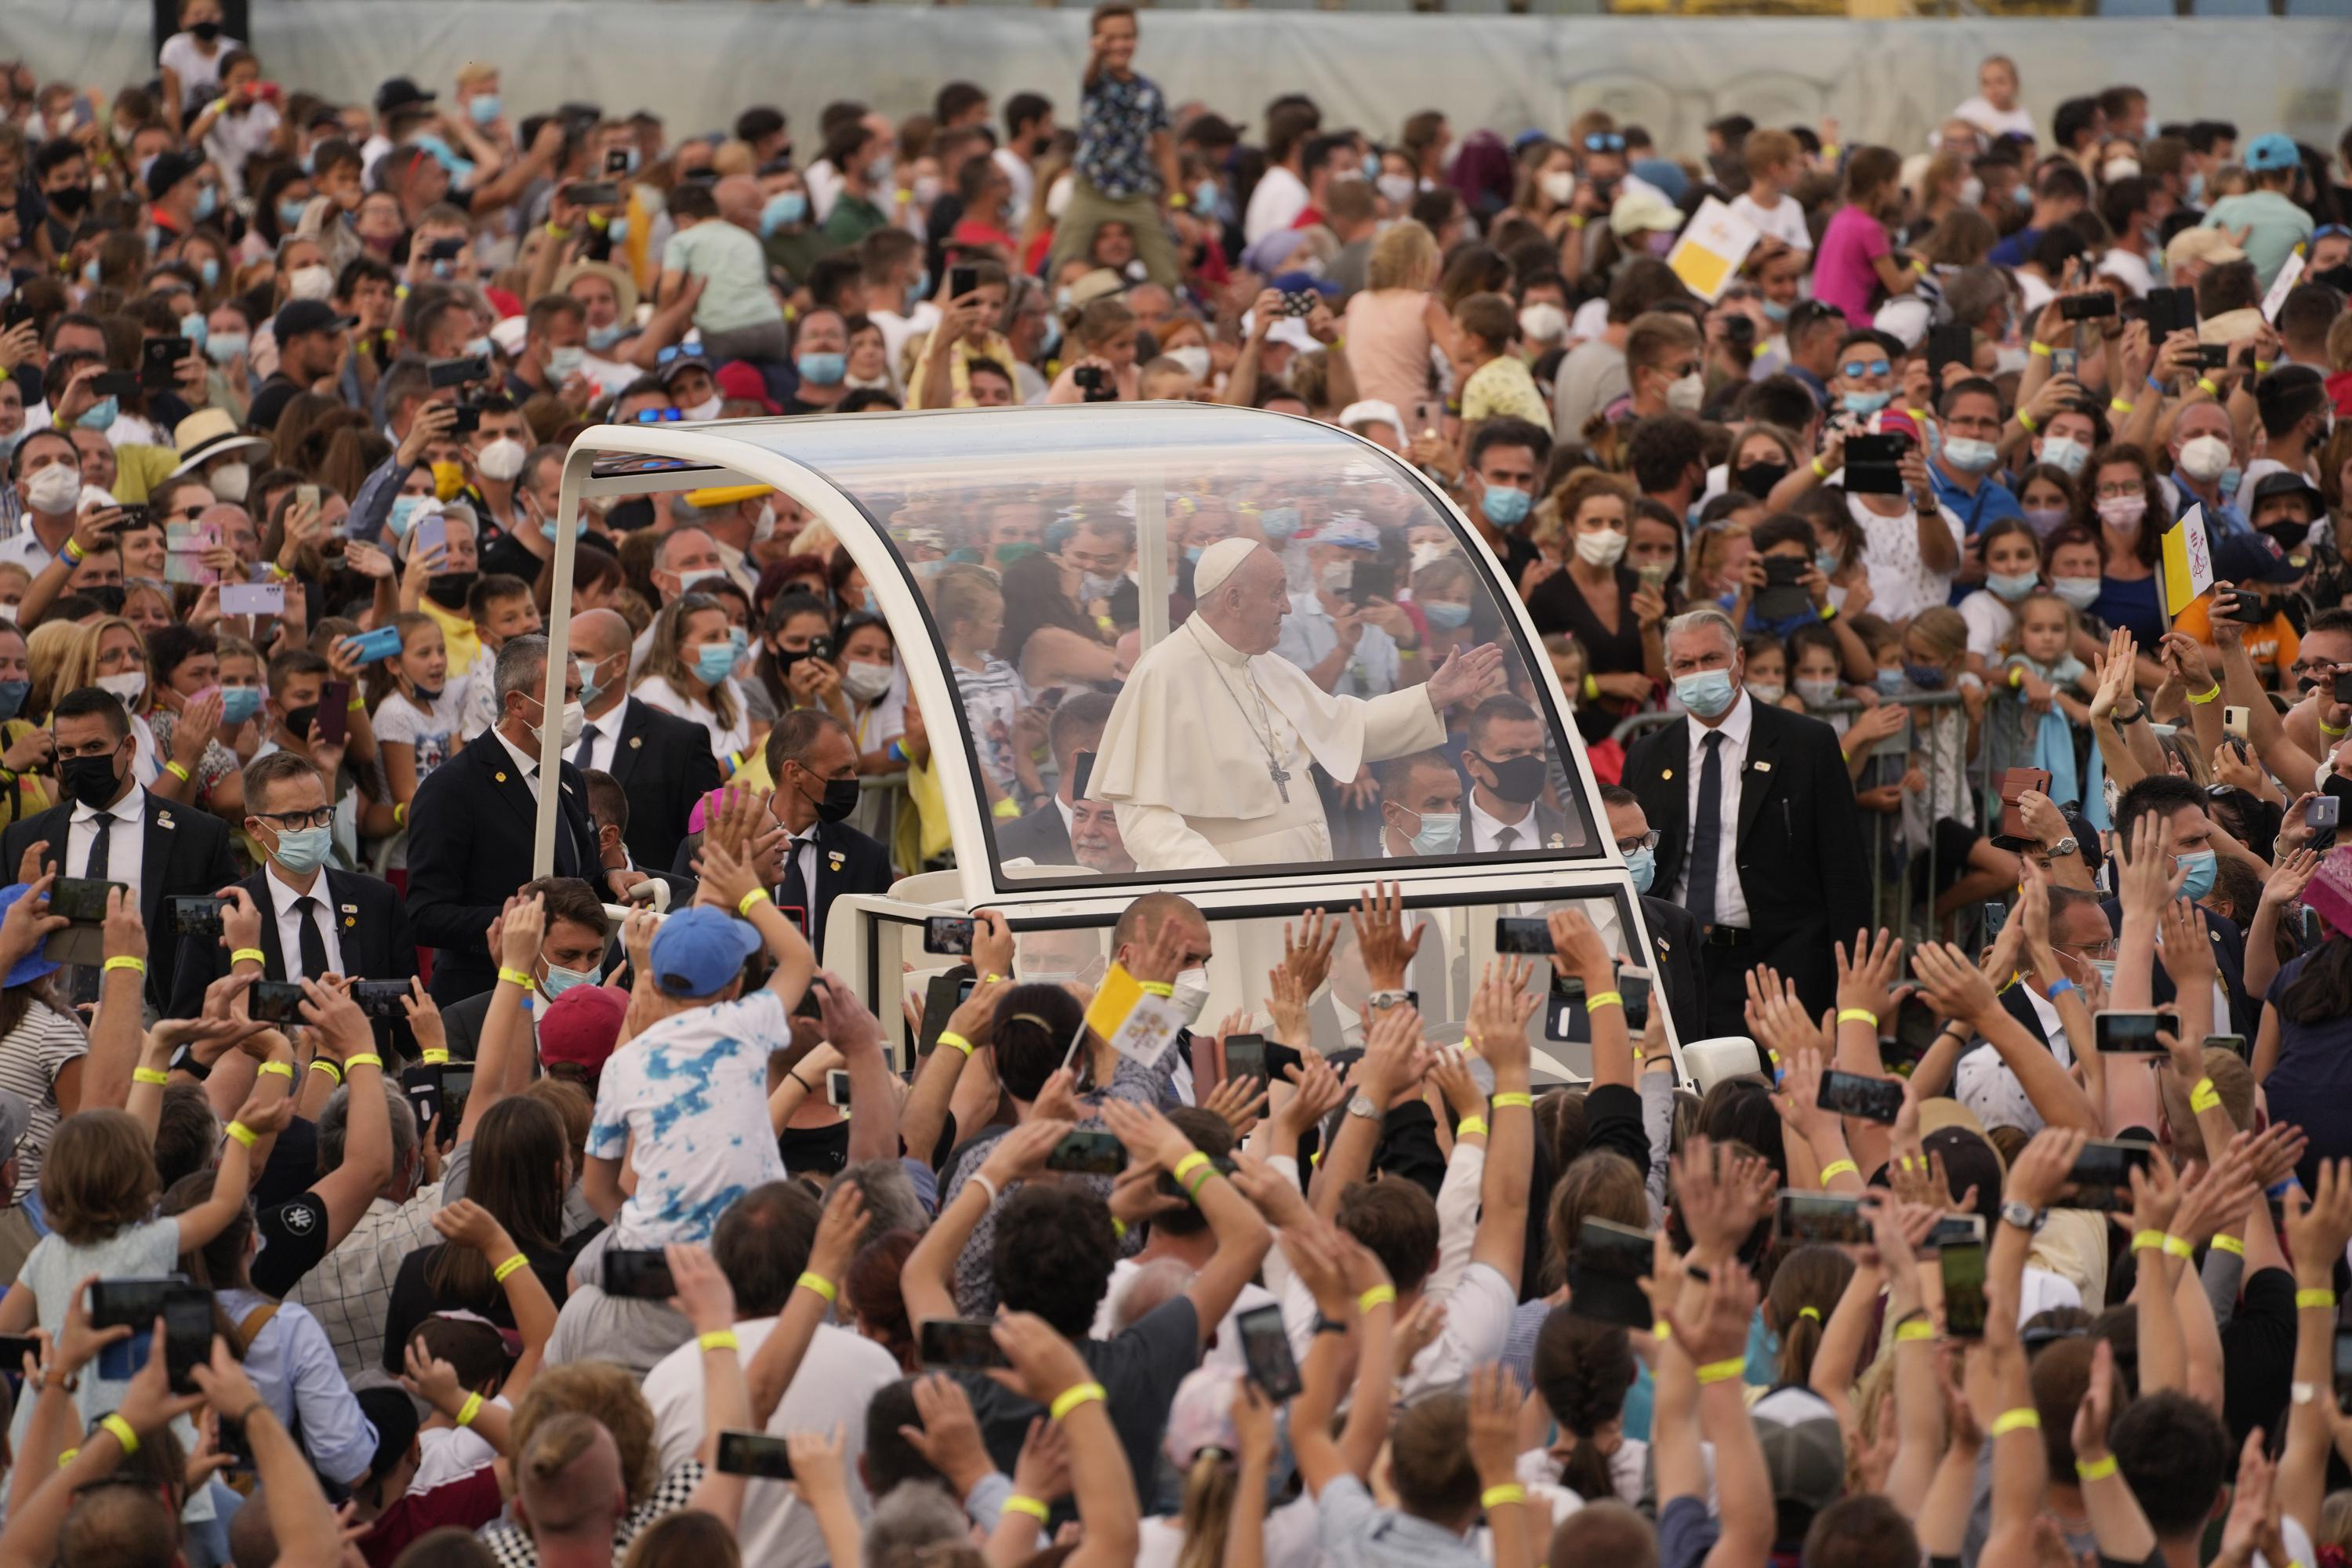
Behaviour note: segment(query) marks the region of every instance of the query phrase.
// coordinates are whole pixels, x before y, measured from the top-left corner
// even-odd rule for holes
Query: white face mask
[[[1628,535],[1612,530],[1605,530],[1598,532],[1576,534],[1575,546],[1579,558],[1591,565],[1605,567],[1614,566],[1623,555],[1628,544]]]
[[[115,696],[127,706],[136,703],[147,689],[147,677],[144,671],[132,671],[119,674],[98,677],[96,685]]]
[[[567,751],[575,746],[583,731],[586,721],[583,703],[578,701],[567,702],[562,711],[562,745]],[[535,742],[543,743],[543,726],[527,726]]]
[[[719,416],[724,399],[715,392],[709,398],[683,411],[688,419],[698,421],[711,420]]]
[[[1970,207],[1978,206],[1981,203],[1984,194],[1984,186],[1981,179],[1972,174],[1964,179],[1958,194],[1958,200],[1961,205]]]
[[[1523,337],[1531,343],[1549,343],[1564,337],[1570,320],[1560,308],[1547,301],[1539,301],[1521,308],[1517,317]]]
[[[1210,376],[1212,366],[1210,351],[1204,346],[1188,345],[1166,350],[1167,355],[1183,365],[1195,383],[1205,383]]]
[[[1417,192],[1417,184],[1412,176],[1400,174],[1384,174],[1378,176],[1374,183],[1379,193],[1391,204],[1400,205],[1411,200]]]
[[[220,500],[240,504],[247,498],[251,475],[250,465],[241,461],[220,464],[206,476],[208,486]]]
[[[1336,597],[1344,598],[1349,593],[1352,584],[1353,563],[1339,562],[1325,564],[1318,573],[1318,582],[1323,590]]]
[[[56,516],[71,511],[79,497],[82,484],[78,467],[70,463],[58,462],[38,471],[25,485],[26,499],[32,510],[45,515]]]
[[[1557,205],[1565,205],[1571,199],[1575,186],[1575,175],[1571,170],[1548,171],[1540,176],[1540,188],[1547,198]]]
[[[859,702],[871,702],[878,700],[890,689],[895,675],[895,665],[852,660],[843,667],[841,679],[844,689]]]
[[[499,437],[485,444],[476,458],[476,467],[483,477],[497,482],[510,482],[521,474],[527,457],[527,449],[521,442],[510,437]]]
[[[2179,466],[2189,477],[2201,483],[2210,483],[2220,477],[2229,465],[2231,456],[2231,445],[2220,437],[2209,434],[2192,438],[2182,445],[2178,458]]]
[[[1197,967],[1180,972],[1172,983],[1172,999],[1187,1028],[1199,1017],[1209,1001],[1210,990],[1205,967]]]
[[[2122,180],[2138,176],[2143,169],[2138,160],[2126,156],[2110,159],[2101,168],[2102,184],[2112,185]]]
[[[334,272],[324,264],[313,264],[293,269],[289,278],[289,298],[294,300],[322,300],[331,297],[334,284]]]
[[[1698,373],[1694,372],[1671,383],[1665,392],[1664,400],[1669,409],[1675,412],[1688,415],[1697,413],[1703,405],[1705,395],[1704,380]]]

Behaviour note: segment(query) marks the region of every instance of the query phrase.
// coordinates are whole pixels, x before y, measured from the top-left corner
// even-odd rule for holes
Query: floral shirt
[[[1104,70],[1083,95],[1075,170],[1098,194],[1115,200],[1160,194],[1160,177],[1152,155],[1152,137],[1171,128],[1164,94],[1153,81],[1136,74],[1122,79]]]

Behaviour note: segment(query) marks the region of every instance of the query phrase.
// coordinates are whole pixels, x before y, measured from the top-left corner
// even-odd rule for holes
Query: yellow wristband
[[[2128,416],[2134,411],[2136,405],[2120,397],[2111,399],[2110,411],[2119,415]]]
[[[2273,367],[2273,362],[2267,362],[2257,359],[2254,363],[2254,366],[2257,375],[2267,374]]]
[[[1697,1367],[1696,1373],[1696,1381],[1703,1386],[1743,1377],[1746,1363],[1744,1356],[1731,1358],[1713,1363]]]
[[[61,1470],[70,1466],[80,1451],[78,1447],[64,1449],[58,1457],[58,1467]]]
[[[1396,1291],[1392,1286],[1383,1284],[1368,1289],[1358,1298],[1359,1312],[1367,1313],[1381,1305],[1393,1305],[1396,1300]]]
[[[1088,1382],[1071,1386],[1053,1400],[1049,1407],[1051,1419],[1060,1421],[1078,1406],[1090,1402],[1104,1402],[1107,1398],[1106,1389],[1098,1383]]]
[[[2233,1254],[2242,1258],[2245,1255],[2245,1244],[2242,1239],[2224,1233],[2218,1233],[2212,1237],[2210,1245],[2213,1249]]]
[[[1823,1167],[1819,1174],[1820,1181],[1825,1185],[1830,1181],[1842,1174],[1853,1174],[1858,1176],[1858,1167],[1852,1159],[1842,1159]]]
[[[965,1037],[953,1030],[943,1030],[937,1037],[937,1044],[959,1049],[967,1058],[972,1056],[976,1047]]]
[[[174,759],[164,763],[164,770],[184,783],[190,782],[192,776],[187,769]]]
[[[1835,1022],[1841,1025],[1850,1022],[1860,1022],[1875,1029],[1880,1022],[1877,1014],[1859,1007],[1840,1009],[1836,1014]]]
[[[132,1075],[134,1083],[162,1086],[169,1084],[169,1074],[165,1071],[144,1068],[136,1068]]]
[[[228,1136],[248,1150],[257,1142],[258,1134],[240,1121],[232,1121],[226,1130]]]
[[[379,1055],[373,1052],[363,1052],[352,1055],[344,1058],[344,1065],[347,1074],[349,1069],[362,1066],[374,1067],[381,1072],[383,1064]]]
[[[725,1351],[740,1352],[740,1342],[735,1331],[731,1330],[723,1330],[702,1334],[698,1337],[698,1343],[700,1349],[706,1352]]]
[[[804,1271],[798,1278],[796,1284],[821,1297],[828,1303],[835,1303],[838,1298],[837,1289],[833,1282],[812,1271]]]
[[[1826,479],[1831,470],[1827,468],[1822,458],[1817,456],[1811,461],[1810,466],[1816,479]]]
[[[1651,1331],[1654,1340],[1660,1343],[1670,1342],[1672,1336],[1671,1325],[1662,1319],[1654,1322]]]
[[[1164,999],[1172,998],[1173,988],[1171,984],[1163,982],[1138,982],[1139,986],[1144,993]]]
[[[310,1065],[310,1069],[328,1073],[338,1084],[344,1080],[343,1071],[338,1064],[327,1058],[321,1058],[313,1059]]]
[[[1128,1227],[1125,1222],[1114,1215],[1111,1221],[1114,1230],[1115,1237],[1122,1242],[1126,1239],[1128,1233]]]
[[[497,977],[500,983],[510,983],[528,992],[536,990],[535,978],[526,971],[507,967],[501,967]]]
[[[136,1455],[141,1446],[137,1434],[128,1422],[117,1413],[109,1413],[101,1418],[99,1424],[102,1429],[116,1437],[125,1458]]]
[[[2120,1467],[2115,1455],[2109,1454],[2098,1459],[2090,1461],[2076,1460],[2078,1479],[2084,1481],[2101,1480],[2116,1475]]]
[[[2217,682],[2203,695],[2189,694],[2186,700],[2192,705],[2208,705],[2219,698],[2221,689]]]
[[[2210,1076],[2200,1079],[2192,1089],[2190,1099],[2191,1110],[2199,1113],[2221,1108],[2221,1100]]]
[[[1017,802],[1009,797],[997,801],[992,810],[992,816],[1000,820],[1008,820],[1016,819],[1023,815]]]
[[[2028,412],[2021,408],[2014,414],[2018,424],[2031,434],[2039,434],[2040,427]]]
[[[2031,341],[2029,344],[2029,352],[2032,356],[2048,358],[2053,356],[2053,351],[2051,346],[2037,341]]]
[[[1043,1526],[1049,1521],[1051,1510],[1046,1503],[1032,1498],[1015,1494],[1006,1498],[1002,1504],[1002,1511],[1017,1513],[1032,1518]]]
[[[2193,1244],[2184,1237],[2168,1234],[2161,1237],[2162,1250],[2168,1256],[2185,1259],[2192,1258],[2195,1249]]]
[[[1596,676],[1587,672],[1582,680],[1581,685],[1582,695],[1588,700],[1597,700],[1601,694]]]
[[[2347,734],[2352,734],[2352,726],[2342,728],[2331,728],[2322,720],[2317,724],[2322,734],[2333,739],[2339,739]]]
[[[421,1063],[426,1065],[447,1064],[451,1059],[450,1054],[446,1048],[434,1047],[423,1049],[420,1056]]]
[[[764,888],[754,888],[740,900],[738,906],[739,914],[747,917],[753,906],[760,902],[769,900],[772,897]]]
[[[501,1284],[519,1270],[529,1267],[530,1259],[525,1254],[518,1253],[507,1258],[493,1269],[494,1282]]]
[[[2032,1407],[2017,1407],[2005,1412],[1995,1418],[1990,1428],[1990,1436],[1996,1438],[2018,1431],[2041,1429],[2042,1422],[2038,1410]]]
[[[363,712],[366,707],[366,703],[364,696],[356,693],[347,701],[347,712]]]
[[[1490,1098],[1490,1106],[1496,1110],[1514,1108],[1531,1109],[1533,1099],[1529,1093],[1515,1091],[1496,1094]]]
[[[2306,1289],[2298,1290],[2295,1294],[2295,1305],[2298,1310],[2310,1309],[2319,1309],[2333,1310],[2338,1303],[2335,1290],[2327,1289]]]
[[[241,948],[234,951],[232,954],[232,966],[239,963],[249,961],[266,967],[267,958],[263,951],[257,948]]]
[[[397,827],[404,827],[408,803],[404,802],[397,802],[394,808],[394,817]]]
[[[2218,399],[2221,395],[2221,388],[2209,377],[2200,375],[2196,385],[2210,395]]]
[[[2130,1250],[2135,1253],[2144,1250],[2162,1249],[2167,1238],[2162,1230],[2153,1229],[2137,1231],[2131,1238]]]
[[[1897,1344],[1934,1340],[1935,1335],[1934,1324],[1924,1319],[1914,1319],[1900,1325],[1895,1330],[1894,1340]]]
[[[1170,1173],[1174,1180],[1181,1183],[1193,1171],[1208,1166],[1211,1163],[1208,1155],[1196,1149],[1178,1161]]]
[[[460,1427],[469,1427],[485,1404],[483,1396],[478,1392],[470,1392],[456,1417],[456,1424]]]
[[[1509,1504],[1526,1504],[1527,1497],[1525,1488],[1517,1483],[1505,1483],[1485,1489],[1480,1495],[1481,1507],[1488,1510]]]
[[[1616,991],[1609,991],[1591,994],[1586,1000],[1586,1010],[1589,1015],[1607,1006],[1622,1006],[1622,994]]]
[[[128,970],[143,974],[147,969],[145,960],[135,956],[121,955],[105,959],[102,971],[109,973],[120,970]]]
[[[1475,1116],[1462,1118],[1455,1130],[1455,1137],[1459,1138],[1474,1135],[1485,1136],[1488,1134],[1489,1129],[1485,1119]]]
[[[295,1068],[289,1061],[270,1061],[263,1064],[257,1070],[257,1075],[277,1074],[284,1077],[290,1084],[295,1078]]]

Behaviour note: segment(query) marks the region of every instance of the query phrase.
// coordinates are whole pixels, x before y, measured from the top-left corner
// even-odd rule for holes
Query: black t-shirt
[[[261,1247],[250,1268],[252,1288],[273,1300],[281,1300],[328,1252],[330,1217],[325,1203],[314,1194],[306,1191],[290,1202],[260,1210],[256,1219]]]
[[[2294,1279],[2288,1271],[2274,1267],[2258,1270],[2242,1282],[2241,1301],[2222,1334],[2224,1381],[2224,1415],[2234,1447],[2255,1426],[2274,1432],[2284,1416],[2290,1393],[2297,1333]]]
[[[397,1376],[404,1372],[404,1346],[414,1329],[439,1311],[459,1310],[473,1310],[500,1328],[513,1329],[516,1325],[502,1286],[494,1285],[487,1296],[468,1300],[437,1296],[429,1284],[427,1270],[450,1244],[441,1243],[412,1252],[404,1259],[390,1293],[385,1314],[385,1336],[382,1360],[384,1369]],[[600,1223],[576,1232],[549,1256],[531,1256],[530,1266],[560,1308],[569,1292],[568,1274],[580,1249],[604,1226]]]
[[[300,1197],[319,1179],[317,1124],[310,1120],[291,1118],[277,1137],[268,1161],[254,1180],[251,1198],[257,1211],[266,1211]]]
[[[304,388],[281,371],[267,379],[249,405],[247,418],[247,426],[254,429],[274,431],[287,403]]]
[[[849,1140],[849,1123],[846,1118],[830,1126],[806,1129],[785,1128],[778,1136],[779,1153],[790,1175],[815,1174],[829,1177],[846,1166]]]

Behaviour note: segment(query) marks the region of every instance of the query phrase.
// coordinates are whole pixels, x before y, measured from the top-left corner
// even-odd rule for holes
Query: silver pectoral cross
[[[1286,784],[1293,775],[1270,758],[1267,769],[1271,779],[1276,784],[1281,800],[1286,805],[1288,800]]]

